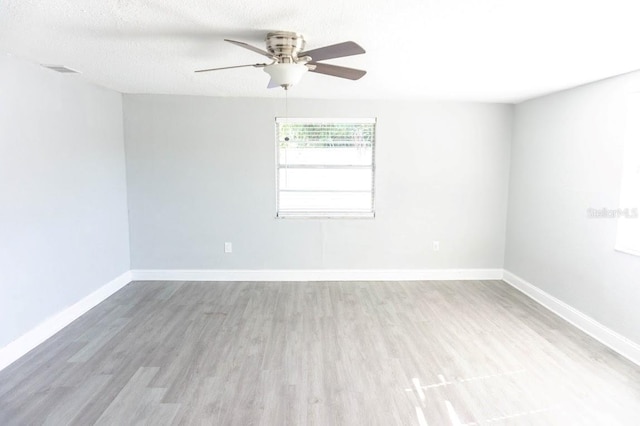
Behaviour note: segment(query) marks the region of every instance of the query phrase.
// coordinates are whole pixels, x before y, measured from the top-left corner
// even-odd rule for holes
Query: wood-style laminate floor
[[[0,373],[0,425],[133,425],[203,424],[208,425],[585,425],[640,425],[640,369],[557,317],[501,281],[422,282],[234,283],[133,282]]]

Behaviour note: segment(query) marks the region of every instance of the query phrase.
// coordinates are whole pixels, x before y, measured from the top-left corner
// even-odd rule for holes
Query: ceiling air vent
[[[79,73],[78,71],[59,65],[48,65],[42,64],[43,67],[47,68],[60,73],[68,73],[70,74]]]

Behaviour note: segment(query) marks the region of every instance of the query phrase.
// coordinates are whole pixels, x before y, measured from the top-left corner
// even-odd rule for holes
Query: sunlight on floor
[[[452,426],[466,426],[506,421],[527,416],[533,416],[559,408],[561,404],[545,406],[544,407],[507,413],[503,412],[495,415],[481,418],[474,421],[463,421],[453,405],[449,399],[443,399],[441,395],[433,394],[432,390],[449,387],[449,391],[445,394],[453,395],[458,391],[451,385],[456,385],[486,380],[493,380],[506,377],[513,377],[527,373],[527,369],[520,369],[516,370],[508,371],[493,374],[476,376],[472,377],[447,380],[442,373],[438,375],[439,382],[424,385],[420,383],[420,379],[415,377],[411,379],[413,387],[405,389],[405,392],[415,395],[421,404],[415,407],[417,420],[420,426],[425,426],[429,425],[427,414],[424,413],[427,408],[434,408],[434,405],[443,404]],[[483,405],[483,395],[479,394],[475,396],[480,405]],[[432,394],[428,395],[430,391]]]

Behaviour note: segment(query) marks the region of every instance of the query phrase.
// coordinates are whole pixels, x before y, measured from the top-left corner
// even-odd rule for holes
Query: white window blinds
[[[375,147],[375,119],[338,119],[276,118],[277,172],[277,217],[374,217]]]

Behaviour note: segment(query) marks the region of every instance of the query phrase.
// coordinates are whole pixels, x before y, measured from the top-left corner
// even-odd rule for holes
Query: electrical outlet
[[[433,241],[433,251],[437,251],[436,252],[440,250],[440,246],[439,241]]]
[[[232,253],[232,243],[230,242],[225,242],[224,245],[224,252],[227,253]]]

